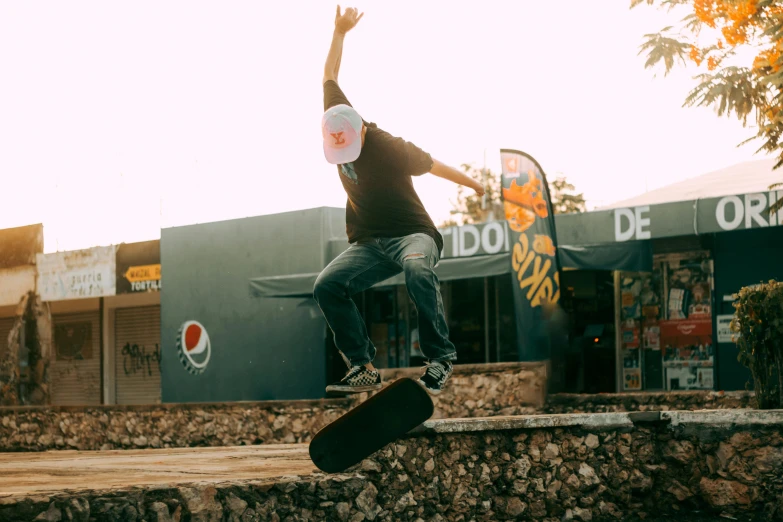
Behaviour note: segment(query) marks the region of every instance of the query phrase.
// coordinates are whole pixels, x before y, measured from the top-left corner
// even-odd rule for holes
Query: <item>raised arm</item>
[[[357,9],[353,8],[348,8],[344,14],[341,14],[341,9],[338,4],[335,20],[335,26],[332,41],[325,65],[323,82],[331,80],[337,82],[340,67],[344,38],[348,31],[355,27],[359,20],[363,17],[363,13],[359,14]]]
[[[478,195],[483,196],[485,191],[483,186],[475,180],[464,173],[445,164],[433,158],[433,166],[430,173],[438,177],[448,180],[452,182],[475,190]]]

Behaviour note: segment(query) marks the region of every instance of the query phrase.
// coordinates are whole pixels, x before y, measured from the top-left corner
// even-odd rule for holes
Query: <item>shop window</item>
[[[451,341],[456,347],[458,359],[456,364],[464,364],[518,360],[513,295],[509,276],[498,276],[491,278],[474,278],[445,282],[441,282],[441,293]],[[427,361],[421,349],[418,327],[418,313],[403,284],[393,288],[371,289],[354,298],[365,320],[370,338],[377,350],[375,366],[381,368],[420,366]]]
[[[712,339],[712,261],[707,253],[695,253],[687,255],[665,257],[660,262],[660,269],[663,273],[662,286],[666,304],[660,324],[660,340],[663,352],[664,383],[667,390],[678,389],[714,389],[714,353]]]
[[[395,304],[394,288],[385,288],[383,289],[375,289],[367,291],[365,317],[367,321],[370,339],[377,351],[374,366],[381,368],[396,367],[397,349],[397,341],[394,322]]]
[[[517,345],[517,336],[513,288],[512,283],[514,279],[508,275],[492,277],[492,288],[495,301],[494,312],[494,320],[490,321],[491,337],[495,343],[495,362],[513,362],[519,360]]]
[[[482,363],[486,361],[484,303],[484,278],[479,278],[451,281],[451,300],[448,318],[450,337],[456,348],[459,363],[465,364],[474,363]]]
[[[660,274],[638,273],[623,272],[620,276],[620,318],[621,322],[620,345],[622,366],[621,381],[623,391],[638,391],[644,389],[660,389],[662,378],[661,358],[658,320],[661,308],[660,285]]]
[[[659,255],[655,257],[652,274],[621,273],[621,353],[623,364],[623,390],[636,390],[713,389],[714,353],[712,343],[712,262],[708,252],[692,252],[688,253]]]

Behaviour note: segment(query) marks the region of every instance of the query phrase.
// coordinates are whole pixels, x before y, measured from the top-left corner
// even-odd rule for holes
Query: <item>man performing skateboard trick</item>
[[[433,271],[439,260],[444,241],[414,190],[412,177],[429,173],[473,189],[480,195],[485,194],[482,185],[455,169],[442,163],[415,145],[382,130],[375,124],[364,121],[347,99],[337,82],[345,36],[363,17],[356,9],[348,8],[343,15],[338,5],[333,37],[325,66],[323,84],[325,113],[322,118],[323,145],[326,161],[336,165],[340,179],[347,194],[346,227],[350,247],[327,266],[317,278],[314,288],[314,297],[334,335],[335,344],[349,365],[348,373],[338,382],[327,387],[327,392],[357,393],[381,388],[380,375],[372,363],[377,351],[369,338],[364,322],[351,296],[404,271],[407,290],[418,312],[420,346],[428,362],[419,382],[431,395],[440,393],[452,372],[452,363],[456,358],[455,346],[449,340],[438,278]]]

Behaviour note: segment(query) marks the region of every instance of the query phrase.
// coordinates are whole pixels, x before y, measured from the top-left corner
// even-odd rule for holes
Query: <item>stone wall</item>
[[[546,366],[542,363],[492,363],[494,364],[457,365],[446,389],[434,399],[435,411],[433,418],[467,418],[506,415],[527,415],[541,413],[595,413],[608,412],[756,408],[754,392],[740,391],[722,392],[704,391],[643,392],[608,394],[546,394]],[[419,378],[422,368],[381,369],[384,381],[391,382],[401,377]],[[364,400],[368,394],[362,394],[359,400]]]
[[[318,430],[347,411],[353,401],[342,399],[313,401],[277,401],[242,403],[186,404],[169,404],[142,406],[56,407],[21,407],[0,409],[0,451],[38,451],[58,449],[76,449],[83,450],[247,445],[266,443],[295,443],[309,441]]]
[[[348,474],[328,476],[319,474],[266,481],[206,484],[182,484],[164,488],[53,493],[45,496],[14,495],[0,500],[0,520],[53,520],[246,521],[403,521],[430,522],[514,520],[574,521],[637,520],[653,521],[732,520],[783,520],[783,411],[723,411],[547,416],[428,422],[423,432],[386,447]]]
[[[433,399],[435,410],[433,418],[455,418],[531,414],[541,411],[546,401],[546,365],[542,363],[494,363],[496,364],[455,365],[453,373],[444,391]],[[389,384],[400,377],[419,378],[423,372],[423,368],[381,369],[382,379]]]
[[[674,391],[672,392],[644,392],[609,394],[556,394],[548,396],[543,412],[548,413],[590,413],[634,411],[666,411],[683,410],[757,408],[754,392],[740,391],[725,392],[721,391]]]
[[[161,447],[215,446],[267,443],[307,442],[318,429],[345,412],[358,401],[366,400],[368,393],[357,397],[316,401],[260,402],[209,404],[171,404],[140,406],[58,407],[34,407],[0,408],[0,451],[36,451],[58,449],[81,449],[86,450]],[[545,367],[538,363],[503,363],[487,365],[457,365],[446,390],[434,399],[436,409],[433,418],[467,418],[548,413],[691,410],[756,407],[753,394],[748,392],[688,392],[581,395],[563,394],[545,396]],[[422,368],[382,370],[386,383],[404,376],[418,378]]]

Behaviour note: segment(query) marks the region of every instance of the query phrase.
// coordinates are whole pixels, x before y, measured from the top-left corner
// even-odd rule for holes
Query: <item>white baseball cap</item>
[[[360,155],[362,146],[361,137],[363,122],[359,114],[351,106],[344,104],[339,104],[330,108],[323,114],[322,121],[323,146],[326,159],[331,164],[343,164],[355,161]]]

